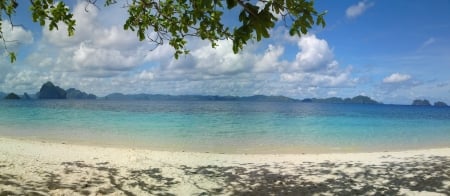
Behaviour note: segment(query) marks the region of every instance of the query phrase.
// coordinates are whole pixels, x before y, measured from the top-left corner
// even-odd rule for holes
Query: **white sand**
[[[405,151],[399,152],[322,154],[272,154],[268,155],[220,154],[181,152],[169,152],[138,149],[116,148],[89,146],[0,138],[0,194],[87,195],[107,194],[118,195],[144,195],[167,194],[183,195],[216,194],[223,195],[250,194],[283,194],[304,195],[323,194],[327,195],[344,194],[368,195],[378,193],[390,195],[395,194],[422,195],[450,195],[450,148]]]

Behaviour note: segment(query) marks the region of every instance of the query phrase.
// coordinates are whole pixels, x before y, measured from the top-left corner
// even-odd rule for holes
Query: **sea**
[[[0,104],[0,137],[5,137],[50,142],[160,150],[165,151],[179,151],[217,153],[260,154],[271,153],[324,153],[394,151],[405,150],[450,147],[450,107],[391,105],[337,104],[287,102],[214,101],[160,101],[112,100],[2,100]]]

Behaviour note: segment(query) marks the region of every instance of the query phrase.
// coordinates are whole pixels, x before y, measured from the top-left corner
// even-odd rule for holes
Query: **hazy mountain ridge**
[[[224,96],[202,95],[174,95],[152,94],[131,94],[113,93],[104,97],[104,99],[111,100],[138,100],[169,101],[257,101],[280,102],[294,102],[298,100],[283,96],[273,96],[257,95],[245,97],[233,96]]]
[[[104,99],[109,100],[135,100],[172,101],[246,101],[259,102],[257,101],[266,102],[288,102],[321,103],[348,104],[381,104],[374,100],[369,97],[360,95],[352,98],[340,98],[336,97],[321,99],[318,98],[304,99],[303,100],[290,98],[285,96],[270,96],[264,95],[242,96],[244,97],[236,96],[223,96],[201,95],[173,95],[151,94],[131,94],[113,93],[104,97]]]
[[[22,99],[90,99],[117,100],[140,100],[163,101],[239,101],[262,102],[292,102],[315,103],[347,104],[383,104],[367,96],[359,95],[352,98],[328,97],[330,98],[316,98],[296,99],[284,96],[266,95],[240,96],[228,96],[206,95],[176,95],[154,94],[147,94],[143,93],[137,94],[132,94],[112,93],[103,97],[98,97],[94,94],[90,94],[74,88],[70,88],[66,90],[63,89],[49,81],[43,84],[39,92],[30,95],[26,93],[19,97]],[[417,99],[413,101],[412,105],[431,106],[430,102],[426,99],[422,100]],[[447,107],[447,104],[441,101],[436,101],[433,106],[440,107]],[[7,95],[14,94],[9,92],[9,94],[0,91],[0,97],[5,99]]]
[[[376,101],[370,98],[370,97],[360,95],[352,98],[342,98],[338,97],[322,98],[313,98],[303,99],[302,102],[322,103],[326,103],[343,104],[383,104],[381,103]]]
[[[66,98],[69,99],[96,99],[97,97],[97,96],[93,94],[89,94],[87,93],[74,88],[70,88],[66,90]]]

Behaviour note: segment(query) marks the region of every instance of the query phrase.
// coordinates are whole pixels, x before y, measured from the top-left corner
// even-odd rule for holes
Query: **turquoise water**
[[[176,101],[119,101],[97,100],[83,101],[57,100],[37,101],[0,101],[0,136],[88,144],[122,146],[163,150],[190,151],[226,153],[288,153],[380,151],[440,147],[450,147],[450,108],[379,105],[360,105],[297,103],[193,101],[184,102]]]

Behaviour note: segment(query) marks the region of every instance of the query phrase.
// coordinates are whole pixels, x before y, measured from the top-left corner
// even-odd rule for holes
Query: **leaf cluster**
[[[135,31],[140,40],[148,39],[160,45],[167,41],[175,50],[175,56],[177,59],[179,55],[188,53],[186,47],[186,36],[193,36],[210,41],[213,47],[217,45],[217,40],[230,39],[233,41],[233,52],[238,53],[248,41],[256,39],[258,42],[263,38],[269,38],[271,30],[279,20],[283,20],[285,25],[290,26],[290,34],[300,36],[308,31],[314,25],[325,25],[324,16],[325,13],[318,13],[314,8],[314,1],[304,0],[261,0],[257,1],[247,0],[200,0],[196,1],[182,0],[133,0],[127,5],[128,9],[129,17],[124,26],[125,29]],[[233,9],[240,9],[236,17],[240,24],[236,26],[228,26],[224,24],[224,12]]]
[[[18,4],[16,0],[0,0],[0,38],[3,42],[4,50],[7,52],[11,62],[12,63],[16,60],[16,56],[14,52],[10,51],[9,50],[6,43],[10,41],[8,40],[6,40],[4,36],[2,26],[3,20],[3,16],[5,16],[10,20],[13,14],[15,14],[15,11],[18,5]]]
[[[55,3],[54,0],[31,0],[31,4],[30,11],[32,12],[32,16],[33,22],[39,22],[40,26],[44,26],[48,20],[48,26],[50,30],[58,29],[58,24],[61,22],[65,23],[67,27],[68,36],[74,35],[76,22],[68,6],[62,1]]]
[[[292,36],[306,34],[309,29],[316,25],[325,26],[324,13],[320,13],[315,10],[313,0],[127,0],[125,6],[128,11],[129,16],[124,25],[124,29],[136,32],[139,41],[149,40],[158,46],[168,42],[175,50],[175,58],[182,54],[190,52],[186,49],[187,37],[197,37],[201,39],[210,41],[212,47],[217,46],[217,41],[227,39],[232,40],[233,44],[232,49],[236,54],[251,40],[259,41],[270,36],[270,30],[275,27],[276,23],[281,20],[289,27],[289,31]],[[74,35],[76,23],[68,6],[62,0],[56,3],[52,0],[30,0],[33,20],[43,26],[48,23],[49,30],[58,29],[58,25],[61,21],[67,25],[68,36]],[[18,5],[16,0],[0,0],[0,17],[6,14],[10,19]],[[237,25],[226,25],[224,15],[225,11],[227,16],[231,16],[238,20]],[[109,6],[118,2],[115,0],[104,0],[104,6]],[[15,61],[15,54],[10,52],[11,61]],[[85,0],[95,5],[98,0]],[[0,38],[3,38],[0,29]]]
[[[128,6],[129,17],[124,25],[124,29],[135,31],[140,40],[148,39],[159,45],[163,44],[166,40],[175,50],[175,56],[177,59],[179,55],[189,53],[185,48],[187,36],[194,36],[211,42],[213,47],[216,46],[216,41],[221,39],[232,38],[230,31],[221,21],[223,14],[223,5],[221,1],[215,0],[190,1],[184,0],[168,0],[164,1],[150,0],[134,0]],[[149,30],[154,33],[148,35]]]
[[[29,8],[32,14],[32,18],[33,22],[38,22],[41,26],[45,26],[48,21],[49,30],[58,29],[58,24],[61,22],[65,23],[67,27],[68,36],[74,35],[75,31],[75,26],[76,22],[68,6],[62,1],[55,2],[54,0],[30,0],[31,6]],[[9,20],[13,29],[12,17],[16,12],[16,10],[19,5],[18,0],[0,0],[0,39],[2,39],[4,48],[8,53],[12,64],[16,59],[15,52],[9,50],[6,43],[12,40],[6,40],[3,34],[3,30],[1,24],[3,20],[2,16],[6,16]]]

